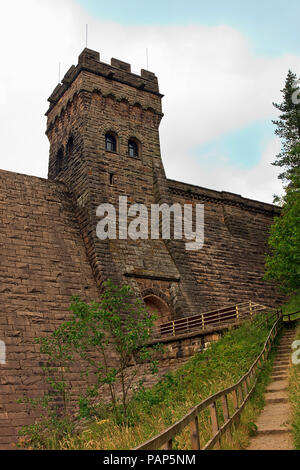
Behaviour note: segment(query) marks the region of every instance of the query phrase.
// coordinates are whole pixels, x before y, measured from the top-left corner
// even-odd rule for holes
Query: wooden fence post
[[[249,375],[246,380],[247,380],[247,384],[249,392],[251,389],[251,376]]]
[[[213,436],[215,436],[219,430],[219,425],[217,413],[217,409],[216,402],[213,402],[210,406],[210,412],[212,428]],[[215,445],[216,448],[220,449],[220,442],[218,441]]]
[[[239,408],[240,392],[239,394],[240,387],[237,388],[239,389],[234,390],[233,393],[233,398],[235,411],[237,411]],[[240,418],[239,415],[236,419],[236,422],[239,423]],[[241,398],[241,403],[242,401],[242,396]]]
[[[226,394],[222,396],[222,405],[224,421],[224,425],[230,418],[230,415],[227,396]],[[231,427],[229,426],[225,433],[226,437],[230,438],[231,436]]]
[[[173,446],[172,443],[172,439],[171,439],[160,448],[163,450],[172,450]]]
[[[222,404],[224,420],[224,423],[229,420],[230,416],[228,402],[227,396],[226,394],[222,396]]]
[[[191,442],[192,446],[192,450],[200,450],[200,441],[199,434],[198,417],[196,416],[194,420],[192,420],[190,424]]]
[[[238,393],[240,398],[240,403],[242,403],[244,399],[243,396],[243,392],[242,385],[239,385],[238,389]]]
[[[245,398],[247,397],[248,393],[247,379],[245,379],[243,383],[244,390],[245,394]]]
[[[233,393],[234,408],[236,411],[239,407],[239,399],[237,390],[234,390]]]

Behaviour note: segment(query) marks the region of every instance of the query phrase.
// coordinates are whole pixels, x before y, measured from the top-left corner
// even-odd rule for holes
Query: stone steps
[[[286,390],[288,385],[288,381],[286,380],[282,380],[284,381],[271,382],[266,389],[266,392],[272,391],[276,392],[284,390]]]
[[[276,376],[278,375],[271,376],[272,380],[275,381],[283,381],[287,380],[288,376],[286,374],[284,375],[280,375]]]
[[[285,365],[289,365],[290,361],[283,359],[277,359],[274,363],[275,368],[277,366]]]
[[[266,398],[265,400],[266,404],[271,403],[287,403],[288,401],[289,400],[285,397],[281,397],[283,398]]]
[[[270,435],[261,435],[259,434],[251,440],[251,447],[247,450],[293,450],[293,446],[290,431],[282,433],[274,433]]]
[[[293,444],[290,421],[290,407],[287,390],[288,384],[288,371],[290,364],[292,350],[291,345],[295,337],[290,331],[283,336],[277,349],[277,353],[273,367],[271,378],[272,382],[266,387],[265,402],[265,406],[257,420],[256,424],[258,428],[256,436],[251,439],[249,450],[293,450]]]
[[[275,372],[286,371],[286,365],[279,365],[275,366],[274,364],[273,371]]]
[[[272,390],[268,390],[265,396],[265,398],[266,400],[271,399],[285,399],[286,397],[286,392],[285,394],[286,389],[278,390],[274,390],[270,389]]]

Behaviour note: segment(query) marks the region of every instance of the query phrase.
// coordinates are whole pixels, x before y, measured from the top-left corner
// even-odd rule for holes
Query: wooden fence
[[[283,316],[283,321],[288,322],[298,321],[300,318],[300,311],[298,311],[288,314],[284,313]],[[295,315],[297,315],[297,317],[295,318],[291,318]]]
[[[205,328],[228,323],[234,323],[245,319],[251,317],[260,311],[267,309],[269,307],[250,301],[249,301],[216,310],[206,312],[188,317],[178,319],[160,324],[159,326],[153,329],[151,336],[154,338],[158,338],[172,336],[176,336],[189,333],[201,329],[205,329]]]
[[[278,310],[271,318],[276,318],[261,353],[254,362],[247,373],[234,385],[211,396],[196,406],[179,421],[174,424],[155,437],[135,448],[134,450],[156,450],[160,449],[171,450],[173,445],[173,439],[179,434],[188,426],[190,426],[191,450],[209,450],[215,447],[219,448],[221,437],[226,433],[231,431],[231,427],[235,421],[240,415],[254,390],[258,379],[259,372],[270,351],[273,342],[282,324],[282,314]],[[213,437],[205,444],[200,443],[198,416],[209,407],[211,421],[212,435]],[[231,413],[228,399],[231,394],[234,405],[234,409]],[[223,425],[219,425],[218,408],[221,408]],[[221,407],[216,406],[221,400]]]

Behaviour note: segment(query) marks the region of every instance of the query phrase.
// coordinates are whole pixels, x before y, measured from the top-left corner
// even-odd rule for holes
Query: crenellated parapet
[[[81,72],[86,71],[104,78],[108,80],[118,82],[127,85],[136,89],[156,95],[161,98],[162,96],[159,92],[158,80],[155,74],[149,71],[142,69],[140,75],[131,72],[131,65],[118,59],[112,58],[110,65],[100,61],[100,53],[86,48],[79,56],[77,66],[72,65],[65,75],[61,83],[57,85],[48,100],[51,103],[46,115],[48,115],[52,109],[59,101]]]

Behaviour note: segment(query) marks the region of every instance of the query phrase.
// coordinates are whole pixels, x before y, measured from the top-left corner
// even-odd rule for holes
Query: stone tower
[[[174,241],[152,240],[99,240],[96,235],[97,218],[96,209],[102,203],[111,203],[118,208],[119,196],[127,196],[129,204],[141,203],[149,207],[154,203],[172,203],[168,189],[160,152],[159,127],[163,114],[157,78],[153,73],[142,69],[140,76],[132,73],[130,64],[111,58],[111,65],[101,62],[99,53],[85,48],[79,57],[78,65],[71,67],[49,98],[47,133],[50,143],[49,179],[63,181],[67,186],[75,203],[86,248],[98,286],[108,277],[117,282],[131,283],[138,295],[145,299],[150,309],[159,310],[161,321],[197,312],[193,302],[195,281],[189,265],[180,262],[184,256],[183,244]]]

